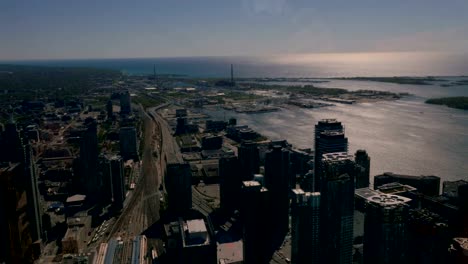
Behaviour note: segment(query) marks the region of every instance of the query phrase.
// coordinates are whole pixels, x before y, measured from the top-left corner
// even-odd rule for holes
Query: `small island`
[[[380,82],[391,83],[399,84],[420,85],[429,85],[433,84],[430,82],[441,81],[446,81],[442,79],[433,78],[435,77],[427,76],[429,77],[349,77],[335,78],[333,79],[343,80],[347,80],[368,81]]]
[[[461,109],[466,110],[468,110],[468,97],[466,96],[462,96],[458,97],[454,97],[436,98],[426,100],[426,103],[430,104],[445,105],[451,108]]]

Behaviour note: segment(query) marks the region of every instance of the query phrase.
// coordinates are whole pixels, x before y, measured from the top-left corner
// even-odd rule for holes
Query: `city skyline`
[[[0,60],[55,59],[112,58],[210,56],[262,56],[311,53],[411,52],[416,51],[468,53],[468,31],[463,25],[468,24],[468,19],[465,15],[468,10],[468,2],[453,0],[448,2],[432,1],[413,1],[409,3],[402,1],[387,2],[359,1],[348,2],[336,1],[321,2],[274,0],[247,0],[224,3],[212,1],[183,2],[179,1],[161,2],[144,0],[135,5],[125,1],[99,2],[81,1],[77,2],[45,1],[38,2],[18,1],[0,4],[0,31],[2,35],[2,47],[0,51]]]

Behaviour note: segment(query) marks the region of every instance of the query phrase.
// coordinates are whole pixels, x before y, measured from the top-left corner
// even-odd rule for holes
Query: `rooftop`
[[[190,233],[203,232],[207,232],[206,226],[204,220],[200,219],[197,219],[193,220],[188,220],[187,222],[188,232]]]
[[[417,189],[411,186],[402,184],[397,182],[391,182],[393,183],[384,184],[378,187],[378,190],[383,193],[390,194],[396,194],[404,192],[416,191]]]
[[[225,243],[219,244],[217,247],[217,254],[218,262],[227,264],[230,263],[238,263],[243,261],[243,242],[241,241],[235,241],[237,242]],[[220,262],[223,261],[225,262]]]
[[[262,185],[257,181],[243,181],[243,186],[246,187],[258,187],[256,186],[260,187]]]
[[[323,161],[340,161],[349,160],[353,160],[354,157],[346,152],[334,152],[336,153],[331,153],[323,154]]]
[[[360,188],[355,190],[355,196],[366,199],[372,196],[378,195],[381,194],[380,192],[366,187],[367,188]]]
[[[399,205],[407,203],[411,201],[411,199],[404,197],[396,195],[380,194],[372,196],[371,196],[367,198],[367,202],[378,204],[382,206],[386,206]]]
[[[67,198],[66,203],[80,202],[84,202],[86,198],[86,195],[77,194],[72,196],[71,196]]]

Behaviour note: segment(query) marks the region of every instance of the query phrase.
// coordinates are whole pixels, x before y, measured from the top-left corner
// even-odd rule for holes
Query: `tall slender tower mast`
[[[157,80],[156,71],[156,67],[154,63],[153,67],[154,79],[154,83],[157,87]]]
[[[233,64],[231,64],[231,84],[234,85],[234,75],[233,68]]]

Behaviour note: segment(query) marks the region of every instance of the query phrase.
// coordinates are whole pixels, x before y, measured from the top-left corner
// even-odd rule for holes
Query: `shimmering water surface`
[[[366,149],[371,157],[371,174],[375,175],[389,171],[405,174],[416,175],[438,175],[444,180],[468,179],[468,111],[453,109],[443,106],[424,104],[425,99],[429,97],[463,95],[468,97],[468,86],[444,87],[437,85],[424,86],[414,85],[406,85],[359,81],[340,81],[318,84],[322,86],[346,88],[351,90],[362,89],[386,90],[397,92],[408,92],[414,94],[398,101],[388,101],[372,103],[363,103],[351,105],[340,104],[330,107],[315,109],[287,108],[277,112],[258,114],[240,114],[225,110],[209,111],[213,116],[220,119],[224,117],[228,118],[232,116],[237,118],[239,124],[247,124],[259,132],[273,139],[286,139],[294,145],[300,148],[309,148],[314,146],[313,137],[314,125],[322,118],[335,118],[344,123],[350,151],[354,153],[358,149]]]

